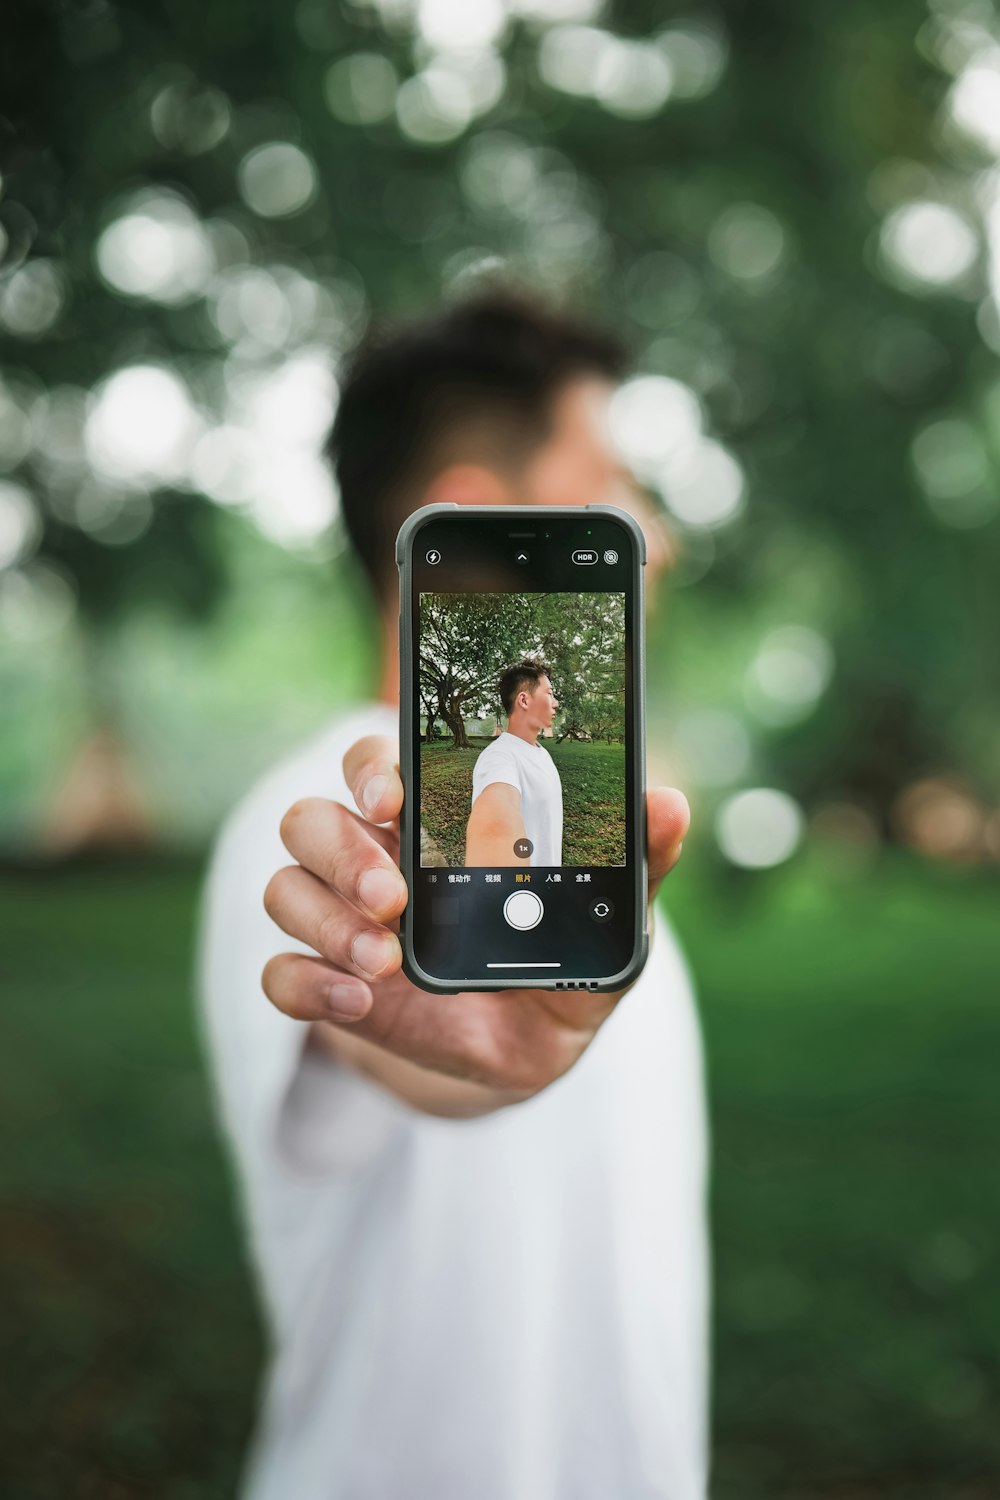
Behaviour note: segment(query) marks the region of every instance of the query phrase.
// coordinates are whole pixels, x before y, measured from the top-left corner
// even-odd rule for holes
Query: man
[[[497,294],[455,306],[364,350],[345,379],[332,440],[346,527],[378,598],[382,661],[379,698],[354,707],[264,779],[230,818],[217,847],[206,895],[201,987],[220,1102],[237,1164],[272,1340],[264,1403],[243,1492],[247,1500],[703,1500],[705,1480],[706,1287],[704,1118],[700,1047],[689,982],[666,921],[654,910],[651,959],[628,993],[529,991],[426,995],[401,976],[397,920],[408,896],[398,868],[398,597],[392,543],[401,518],[425,502],[554,504],[637,503],[608,435],[607,408],[622,362],[607,338],[564,317]],[[646,798],[651,898],[679,855],[688,812],[681,794],[657,787]],[[650,584],[664,558],[663,540],[647,516]]]
[[[467,827],[465,864],[469,866],[561,865],[563,810],[561,778],[550,753],[537,742],[541,731],[552,726],[558,706],[546,663],[537,658],[527,658],[505,670],[496,689],[508,719],[508,727],[479,755],[473,771],[472,809]],[[517,848],[530,843],[526,858]]]

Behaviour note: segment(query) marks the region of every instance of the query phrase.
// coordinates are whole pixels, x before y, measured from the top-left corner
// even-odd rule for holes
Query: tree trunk
[[[113,659],[114,641],[108,629],[83,626],[81,637],[81,665],[87,693],[91,730],[75,748],[49,801],[39,833],[40,845],[50,854],[62,856],[83,851],[122,851],[148,848],[157,841],[140,769],[122,731]]]
[[[440,704],[440,714],[453,737],[453,749],[468,748],[469,744],[460,702],[454,698],[446,704]]]
[[[427,720],[427,724],[424,736],[424,740],[428,743],[432,742],[435,737],[434,731],[438,715],[431,702],[426,698],[422,696],[421,701]]]

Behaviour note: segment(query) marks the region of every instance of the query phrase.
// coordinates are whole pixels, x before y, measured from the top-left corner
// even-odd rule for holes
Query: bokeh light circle
[[[785,792],[771,788],[760,787],[738,792],[724,801],[717,812],[715,823],[716,837],[721,851],[730,862],[743,868],[760,869],[772,867],[784,862],[794,853],[802,838],[804,823],[802,811],[797,802]]]
[[[261,217],[270,218],[290,217],[302,211],[314,201],[318,190],[317,172],[311,158],[297,146],[289,142],[272,141],[254,148],[240,162],[237,175],[241,195],[249,207]]]

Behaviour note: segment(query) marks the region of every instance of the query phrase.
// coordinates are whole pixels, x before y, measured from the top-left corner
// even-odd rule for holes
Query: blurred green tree
[[[952,0],[803,5],[600,4],[585,0],[304,0],[285,8],[212,1],[21,0],[5,18],[0,314],[5,343],[0,429],[7,562],[32,587],[52,568],[73,583],[83,620],[122,622],[136,600],[204,610],[224,590],[220,505],[286,546],[307,548],[336,525],[336,504],[320,457],[340,360],[369,320],[419,307],[497,267],[612,317],[632,340],[655,408],[632,434],[641,476],[663,497],[682,542],[681,570],[719,620],[735,605],[751,630],[803,623],[831,645],[835,670],[807,708],[756,721],[758,766],[808,803],[844,796],[868,808],[890,834],[901,789],[925,771],[955,772],[996,797],[1000,744],[997,429],[996,186],[997,131],[972,76],[998,43],[992,6]]]

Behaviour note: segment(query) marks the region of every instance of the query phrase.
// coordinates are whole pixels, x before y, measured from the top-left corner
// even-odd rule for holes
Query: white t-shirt
[[[345,749],[363,733],[396,734],[396,713],[371,704],[341,718],[262,781],[231,816],[218,842],[205,895],[200,968],[203,1020],[221,1112],[238,1172],[252,1255],[272,1334],[264,1397],[241,1495],[253,1500],[705,1500],[707,1267],[705,1213],[706,1147],[701,1049],[690,984],[670,929],[659,913],[648,966],[571,1071],[533,1099],[474,1121],[426,1117],[322,1055],[302,1051],[307,1029],[279,1013],[261,993],[260,971],[268,956],[297,947],[268,919],[260,898],[271,873],[290,861],[278,835],[280,815],[300,796],[321,794],[353,806],[340,769]]]
[[[519,736],[504,731],[481,752],[473,769],[472,805],[488,785],[498,782],[514,786],[521,793],[521,815],[527,837],[534,847],[527,864],[534,866],[558,866],[562,864],[562,838],[563,810],[561,778],[550,753],[540,744],[531,745]]]

